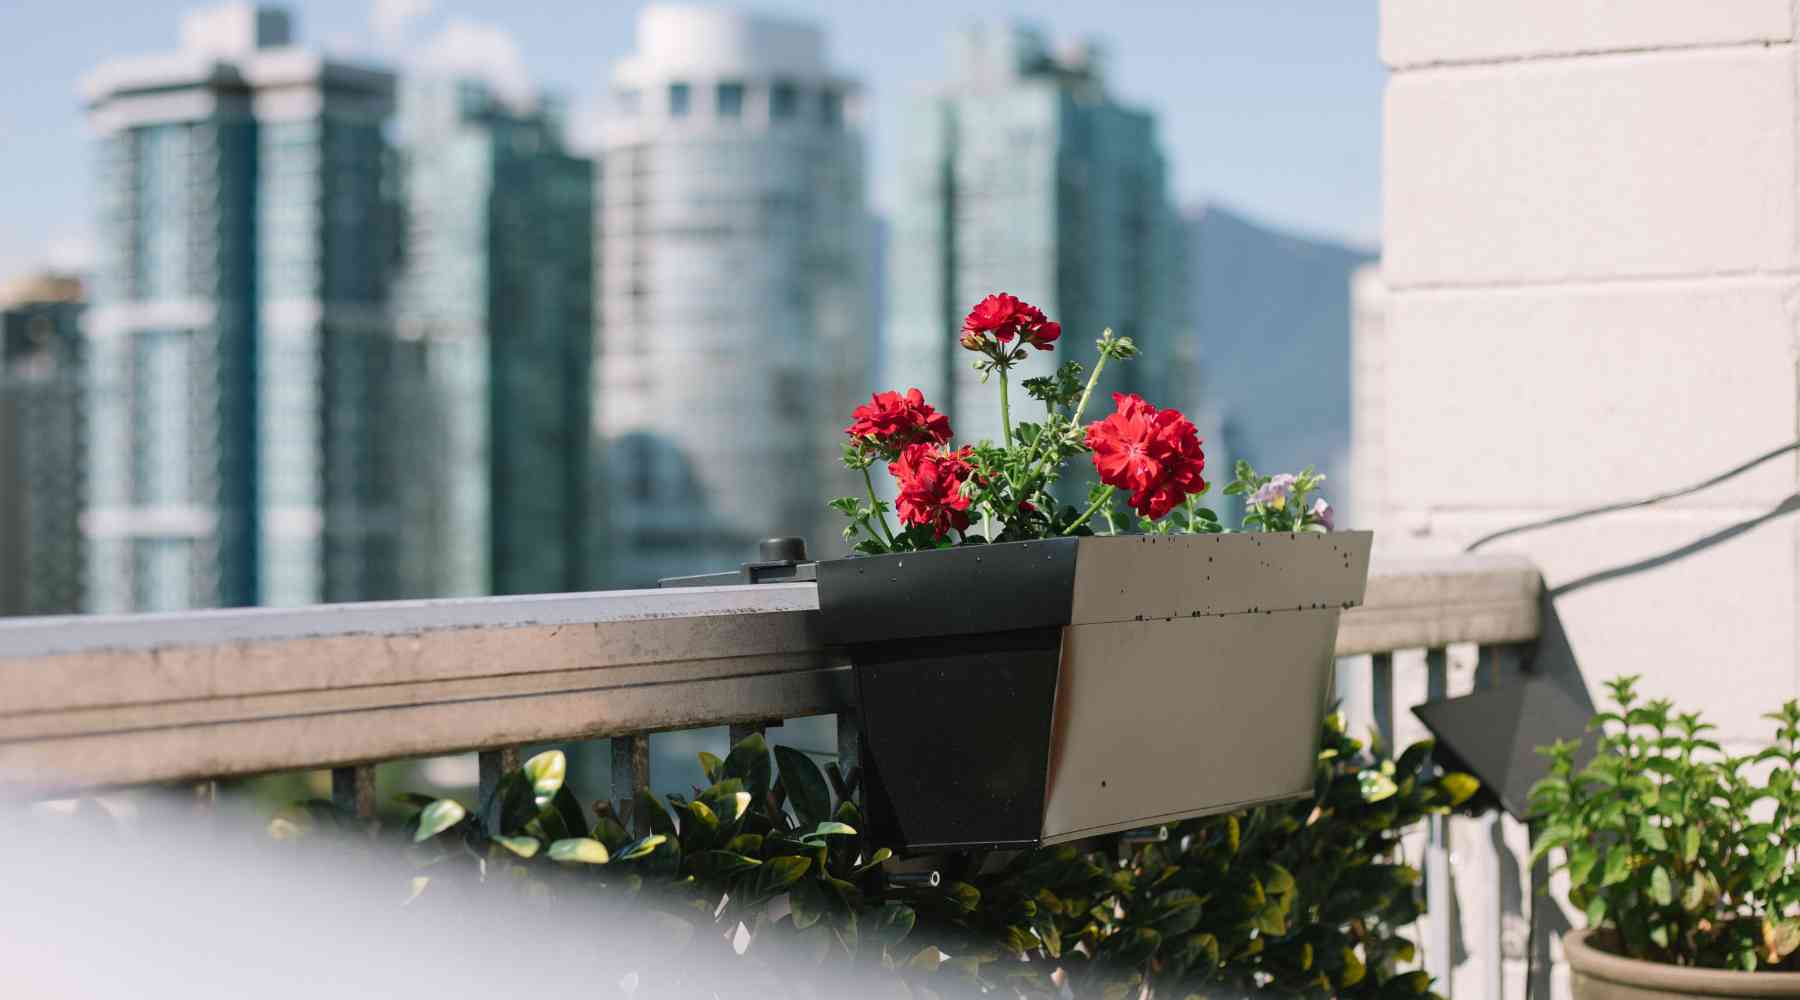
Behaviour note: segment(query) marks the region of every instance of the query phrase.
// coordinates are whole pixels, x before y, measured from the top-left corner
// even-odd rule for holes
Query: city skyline
[[[1374,4],[1325,9],[1299,4],[1210,3],[1205,10],[1150,8],[1131,18],[1113,7],[1053,3],[989,6],[990,19],[1032,21],[1059,43],[1092,38],[1105,44],[1112,83],[1121,100],[1155,111],[1170,158],[1172,199],[1181,206],[1220,200],[1272,225],[1367,247],[1379,238],[1379,123],[1382,70],[1370,46],[1344,46],[1345,34],[1374,37]],[[14,63],[14,81],[0,98],[0,123],[37,153],[0,167],[1,189],[17,192],[0,221],[0,274],[93,260],[92,156],[74,87],[82,70],[119,54],[172,48],[176,8],[136,7],[105,0],[76,0],[72,6],[20,5],[0,12],[0,36],[34,38]],[[508,89],[550,90],[567,101],[585,154],[610,69],[627,51],[639,3],[592,9],[518,9],[496,19],[491,11],[457,0],[315,0],[296,7],[297,32],[331,54],[390,63],[396,69],[468,70],[478,64]],[[949,68],[948,35],[972,18],[962,7],[933,0],[892,12],[801,0],[775,0],[739,8],[816,21],[833,40],[841,62],[866,84],[871,207],[885,216],[894,209],[905,106]]]

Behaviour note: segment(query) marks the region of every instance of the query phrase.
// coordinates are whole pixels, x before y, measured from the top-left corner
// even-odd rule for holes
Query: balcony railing
[[[855,692],[845,654],[819,641],[817,591],[811,582],[758,585],[99,617],[0,621],[0,789],[48,797],[120,785],[193,781],[277,771],[331,768],[337,801],[364,815],[373,814],[375,762],[476,751],[484,784],[505,771],[525,744],[611,738],[614,795],[622,799],[649,785],[648,733],[728,724],[737,733],[798,717],[838,714],[840,755],[854,757]],[[1479,648],[1476,685],[1494,684],[1524,663],[1540,629],[1541,578],[1532,563],[1511,557],[1467,557],[1414,562],[1376,562],[1363,606],[1345,612],[1337,643],[1339,657],[1369,656],[1368,713],[1391,747],[1396,730],[1395,652],[1424,649],[1426,699],[1449,693],[1448,646],[1471,643]],[[1425,962],[1449,989],[1452,907],[1448,823],[1437,823],[1425,848],[1428,904]],[[1502,996],[1501,913],[1493,912],[1488,942],[1467,947],[1485,967],[1490,996]]]

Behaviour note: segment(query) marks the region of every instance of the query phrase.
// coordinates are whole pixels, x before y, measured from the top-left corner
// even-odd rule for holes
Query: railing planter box
[[[856,672],[869,817],[881,835],[915,850],[1051,844],[1309,794],[1319,728],[1328,703],[1339,615],[1363,599],[1371,538],[1368,532],[1084,537],[995,544],[825,561],[817,565],[824,640],[848,648]]]
[[[1628,958],[1602,949],[1603,939],[1589,929],[1567,931],[1562,940],[1571,975],[1571,992],[1576,1000],[1649,1000],[1710,997],[1727,998],[1800,998],[1800,972],[1743,971],[1699,968]]]

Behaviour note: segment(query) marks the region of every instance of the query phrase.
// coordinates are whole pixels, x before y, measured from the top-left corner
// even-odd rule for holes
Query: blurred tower
[[[862,141],[855,127],[854,83],[828,68],[821,31],[807,24],[710,8],[654,5],[639,16],[636,52],[616,66],[603,154],[599,232],[601,291],[598,425],[604,436],[611,582],[624,585],[653,583],[658,576],[728,567],[751,557],[755,540],[771,534],[809,534],[816,549],[835,540],[840,527],[822,507],[827,496],[854,492],[856,481],[837,467],[839,433],[855,400],[869,389],[870,334],[864,261],[870,242],[865,208]]]
[[[1222,408],[1230,419],[1235,453],[1265,473],[1296,472],[1310,463],[1329,477],[1322,493],[1338,508],[1337,527],[1368,527],[1361,503],[1353,503],[1351,478],[1352,374],[1352,275],[1375,255],[1341,243],[1279,231],[1213,204],[1189,212],[1184,219],[1187,307],[1204,382],[1189,383],[1185,393]],[[1235,499],[1229,505],[1233,517],[1241,506]],[[1217,473],[1228,481],[1228,469],[1220,466]],[[1218,498],[1222,514],[1226,498]]]
[[[79,517],[84,493],[83,365],[84,345],[79,327],[84,289],[76,278],[48,274],[21,278],[0,286],[0,615],[72,613],[82,610],[84,566]]]
[[[958,347],[956,335],[967,309],[989,292],[1008,291],[1040,307],[1063,325],[1063,341],[1055,353],[1033,355],[1013,379],[1045,373],[1070,356],[1091,365],[1094,340],[1106,326],[1137,341],[1145,355],[1108,376],[1107,388],[1136,390],[1162,403],[1162,375],[1176,364],[1182,313],[1179,226],[1167,195],[1165,166],[1151,113],[1117,104],[1105,91],[1103,56],[1091,45],[1053,54],[1040,32],[1027,27],[983,24],[953,35],[954,76],[910,108],[904,130],[900,195],[895,216],[884,387],[920,387],[932,403],[948,411],[960,438],[1000,437],[997,393],[969,367],[975,357]]]
[[[387,308],[389,262],[382,126],[391,111],[393,78],[383,71],[332,61],[293,46],[286,12],[237,4],[187,16],[180,52],[105,63],[84,81],[83,91],[99,141],[100,267],[90,322],[92,378],[91,508],[86,519],[93,610],[115,611],[376,598],[398,590],[394,506],[384,439],[393,338]]]
[[[478,80],[423,77],[404,81],[399,92],[405,223],[396,305],[410,402],[402,454],[407,591],[428,596],[571,591],[590,585],[586,553],[590,500],[594,180],[593,164],[566,152],[558,109],[544,100],[517,108]]]

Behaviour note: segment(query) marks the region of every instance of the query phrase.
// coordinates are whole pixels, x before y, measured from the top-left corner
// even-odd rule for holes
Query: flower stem
[[[870,507],[873,516],[879,525],[889,548],[893,548],[895,544],[895,539],[887,523],[874,489],[871,476],[868,470],[868,465],[863,465],[862,470],[868,495],[871,502]]]
[[[1002,422],[1003,444],[1009,450],[1012,446],[1012,438],[1009,412],[1007,366],[999,366],[998,371],[999,379],[1000,413]]]
[[[1102,350],[1091,373],[1083,393],[1069,419],[1069,428],[1079,430],[1081,416],[1085,408],[1109,357],[1108,353]],[[1033,476],[1041,473],[1035,467],[1038,461],[1036,444],[1035,440],[1027,456],[1025,484],[1029,487],[1033,484]],[[1046,450],[1043,458],[1053,464],[1057,459],[1057,448],[1053,445]],[[1049,437],[1050,421],[1047,420],[1043,432],[1039,435],[1040,440]],[[1003,380],[1002,387],[1003,413],[1005,396]],[[1047,468],[1041,471],[1048,474]]]
[[[1107,486],[1102,494],[1071,524],[1060,533],[1065,536],[1071,534],[1091,518],[1101,507],[1109,502],[1116,491],[1115,487]]]
[[[1071,425],[1078,425],[1081,417],[1109,357],[1106,351],[1102,350],[1081,396],[1071,417]]]

